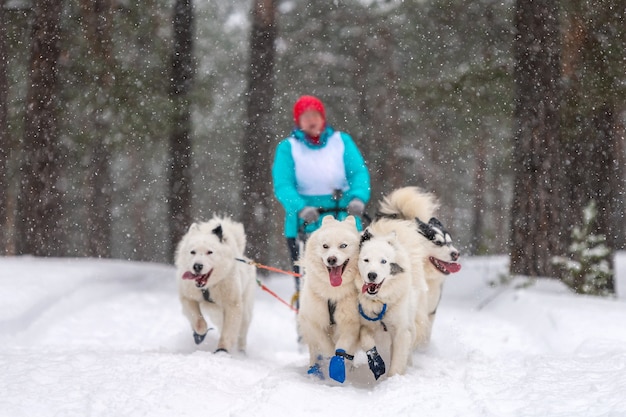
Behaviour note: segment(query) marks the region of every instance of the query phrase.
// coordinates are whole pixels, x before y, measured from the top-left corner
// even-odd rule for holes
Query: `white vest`
[[[315,149],[311,148],[294,138],[290,138],[292,156],[294,161],[298,193],[305,196],[328,195],[333,194],[334,190],[338,189],[345,191],[349,188],[345,172],[344,157],[344,144],[339,131],[335,131],[328,139],[326,146]]]

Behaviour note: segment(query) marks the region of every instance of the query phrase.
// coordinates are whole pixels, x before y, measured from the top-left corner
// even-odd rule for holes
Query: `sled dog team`
[[[301,262],[304,271],[297,322],[300,336],[309,349],[310,360],[308,374],[323,378],[327,375],[333,380],[344,382],[346,375],[346,361],[352,361],[356,352],[362,349],[366,354],[369,367],[376,380],[384,374],[391,376],[404,373],[411,364],[412,352],[417,348],[428,344],[446,276],[460,270],[459,253],[453,245],[449,234],[435,216],[438,204],[434,196],[415,187],[406,187],[395,190],[381,201],[374,221],[362,232],[357,231],[355,218],[350,216],[341,222],[330,216],[325,217],[320,228],[311,234],[306,243]],[[207,222],[193,224],[178,245],[175,258],[179,295],[183,311],[192,328],[195,342],[201,344],[208,330],[204,312],[221,331],[216,351],[245,350],[255,291],[255,267],[243,262],[246,238],[243,226],[227,218],[215,217]]]

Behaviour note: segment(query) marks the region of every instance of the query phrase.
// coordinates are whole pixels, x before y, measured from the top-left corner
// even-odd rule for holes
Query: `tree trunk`
[[[475,255],[483,254],[486,250],[485,239],[486,227],[485,229],[486,197],[486,177],[488,170],[487,154],[485,134],[481,131],[479,135],[475,138],[474,155],[475,164],[474,171],[474,181],[473,185],[474,203],[472,209],[472,222],[470,235],[471,239],[469,247],[470,254]]]
[[[598,215],[593,234],[606,236],[607,246],[612,250],[617,249],[624,238],[623,214],[624,210],[624,160],[623,137],[618,133],[616,116],[619,86],[618,78],[623,76],[623,54],[617,55],[612,51],[624,50],[626,40],[621,17],[614,11],[618,5],[611,6],[607,3],[592,5],[582,1],[575,1],[567,4],[566,17],[564,28],[563,75],[565,87],[562,123],[566,158],[569,162],[569,188],[571,192],[566,194],[566,201],[569,209],[567,226],[581,225],[583,209],[592,199],[597,203]],[[615,293],[614,277],[611,277],[605,289]],[[569,238],[571,230],[564,228],[563,233]],[[612,41],[608,44],[602,40],[609,37]]]
[[[383,119],[381,125],[386,133],[383,141],[378,144],[383,147],[383,161],[382,180],[384,190],[393,190],[404,186],[405,176],[403,161],[400,157],[401,145],[400,118],[399,114],[400,100],[398,89],[399,77],[397,76],[396,67],[394,63],[394,44],[393,33],[388,29],[381,28],[378,32],[379,38],[382,44],[383,60],[386,64],[386,68],[384,74],[384,93],[385,99],[383,104],[380,108],[384,110]]]
[[[101,257],[107,258],[111,256],[112,215],[112,193],[113,187],[110,169],[112,154],[110,140],[106,136],[111,130],[110,117],[105,116],[108,110],[112,84],[112,72],[115,66],[113,61],[111,32],[112,18],[112,7],[111,0],[81,0],[81,6],[83,29],[89,42],[97,68],[94,78],[98,84],[91,87],[94,95],[91,115],[92,129],[91,155],[88,169],[87,194],[87,239],[86,250],[88,256]]]
[[[385,194],[406,184],[405,167],[405,159],[401,158],[400,153],[402,142],[399,110],[401,106],[398,85],[399,80],[394,59],[394,40],[392,31],[366,19],[360,18],[357,23],[361,27],[373,26],[371,31],[366,30],[354,41],[358,47],[354,48],[353,57],[356,67],[352,77],[352,87],[358,94],[357,114],[363,136],[354,138],[358,145],[368,166],[371,179],[371,201],[367,211],[373,213],[378,209],[377,203]],[[382,141],[375,138],[385,137]]]
[[[252,8],[252,27],[250,37],[250,57],[247,96],[247,122],[242,150],[243,181],[242,196],[242,218],[248,237],[248,255],[264,264],[269,258],[270,215],[271,199],[271,175],[270,171],[272,148],[275,136],[272,129],[272,103],[274,96],[273,72],[275,51],[274,46],[277,33],[276,20],[276,0],[254,0]]]
[[[57,101],[58,97],[57,65],[59,54],[60,27],[59,22],[63,2],[59,0],[40,0],[35,2],[30,57],[29,84],[26,102],[21,168],[22,177],[18,199],[18,212],[21,217],[19,224],[18,253],[42,256],[57,256],[63,253],[63,235],[59,223],[62,218],[62,193],[59,186],[61,152],[58,137]]]
[[[169,248],[168,252],[172,258],[177,245],[191,223],[191,159],[192,147],[190,135],[191,127],[189,91],[193,79],[195,68],[193,57],[193,9],[192,0],[176,0],[173,19],[174,43],[171,61],[171,79],[169,95],[172,102],[173,115],[172,120],[172,130],[169,140],[169,191],[168,204],[170,220],[169,241]]]
[[[7,70],[8,54],[6,41],[7,35],[4,6],[3,3],[0,3],[0,256],[6,255],[8,251],[8,236],[6,232],[8,224],[8,200],[9,196],[8,175],[9,141],[8,118],[8,91]]]
[[[560,71],[559,11],[557,2],[553,0],[539,0],[533,1],[517,0],[515,7],[515,25],[514,56],[515,106],[514,121],[515,125],[513,158],[514,184],[511,219],[510,273],[530,276],[554,276],[556,271],[551,262],[553,256],[563,253],[563,248],[559,225],[561,185],[559,113],[560,93],[559,89]]]

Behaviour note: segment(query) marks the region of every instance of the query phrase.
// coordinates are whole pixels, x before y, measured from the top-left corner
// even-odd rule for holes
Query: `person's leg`
[[[287,238],[287,245],[290,253],[292,264],[292,271],[295,273],[300,274],[301,269],[297,262],[299,259],[300,252],[300,248],[301,244],[297,239],[293,238]],[[295,288],[295,292],[292,298],[291,303],[293,307],[297,310],[299,310],[299,301],[300,281],[300,277],[294,277]],[[302,340],[299,329],[299,326],[296,324],[297,339],[298,343],[302,343]]]
[[[292,264],[292,272],[300,274],[300,267],[296,264],[298,260],[299,256],[299,244],[295,238],[287,238],[287,244],[291,258]],[[299,307],[299,302],[298,298],[300,287],[300,279],[297,277],[294,278],[295,284],[295,290],[296,292],[294,296],[295,305],[294,306],[297,310]]]
[[[299,254],[299,246],[297,240],[294,238],[286,238],[292,263],[292,268],[294,273],[299,273],[299,266],[296,265],[296,261],[298,260]]]

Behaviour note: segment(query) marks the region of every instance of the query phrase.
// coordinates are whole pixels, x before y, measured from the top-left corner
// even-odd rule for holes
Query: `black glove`
[[[319,216],[319,212],[317,208],[310,206],[306,206],[298,213],[298,217],[307,223],[313,223],[318,220]]]
[[[355,199],[351,200],[347,207],[347,213],[350,215],[361,217],[364,213],[365,205],[361,200],[355,198]]]

